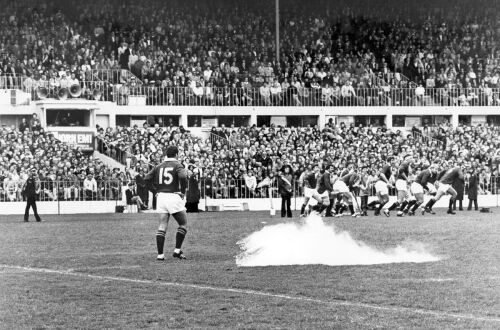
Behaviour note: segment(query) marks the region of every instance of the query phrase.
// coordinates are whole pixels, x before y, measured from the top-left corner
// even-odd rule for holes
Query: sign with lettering
[[[91,132],[65,132],[67,131],[62,132],[52,131],[55,138],[63,143],[70,145],[73,148],[77,148],[79,147],[83,149],[94,149],[94,134]]]

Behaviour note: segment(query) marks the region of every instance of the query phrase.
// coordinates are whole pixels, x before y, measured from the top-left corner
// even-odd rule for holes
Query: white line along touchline
[[[22,266],[0,264],[0,268],[30,272],[64,275],[83,278],[111,281],[115,281],[172,287],[188,288],[200,290],[205,290],[236,293],[244,295],[250,295],[274,298],[297,301],[311,302],[324,305],[343,306],[379,310],[393,312],[408,313],[433,316],[442,318],[463,319],[500,323],[500,318],[496,317],[480,316],[469,314],[451,313],[440,311],[398,306],[387,306],[358,302],[340,300],[326,301],[318,299],[305,297],[292,296],[284,294],[275,294],[263,291],[259,291],[242,289],[200,285],[185,283],[161,282],[150,280],[143,280],[120,277],[96,275],[73,272],[70,270],[58,270],[43,268],[26,267]]]

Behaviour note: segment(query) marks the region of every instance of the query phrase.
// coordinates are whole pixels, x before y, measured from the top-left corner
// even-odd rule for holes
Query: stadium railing
[[[40,191],[37,200],[46,202],[53,201],[118,201],[122,200],[122,186],[129,183],[118,180],[97,180],[97,189],[94,191],[87,191],[83,186],[83,180],[79,180],[74,184],[64,181],[40,181]],[[22,193],[22,187],[25,182],[19,181],[4,182],[3,186],[0,190],[0,202],[16,202],[25,201],[26,197]]]
[[[126,167],[128,169],[132,167],[132,163],[136,157],[136,156],[132,154],[126,149],[120,147],[112,143],[108,143],[101,138],[96,136],[95,141],[95,147],[97,151],[115,160]],[[148,171],[152,169],[153,165],[146,161],[145,163],[148,167]]]
[[[123,187],[135,181],[128,179],[114,179],[112,180],[96,180],[97,184],[97,189],[93,191],[86,191],[83,185],[83,180],[79,180],[75,183],[71,183],[67,181],[53,181],[49,180],[40,182],[40,190],[37,200],[46,202],[55,201],[121,201]],[[269,198],[271,193],[271,198],[280,198],[276,181],[267,179],[258,182],[256,188],[252,189],[249,188],[245,179],[215,179],[202,177],[198,182],[201,199],[238,199]],[[5,181],[0,187],[0,202],[21,202],[26,200],[21,191],[24,181]],[[478,195],[500,194],[500,176],[492,176],[487,179],[479,181]],[[303,191],[298,182],[294,180],[292,190],[292,198],[303,197]],[[467,181],[464,186],[464,196],[467,196],[468,186]],[[369,196],[375,196],[375,190],[371,189]],[[395,189],[390,189],[390,195],[395,196]],[[355,195],[359,195],[357,191]]]
[[[211,132],[210,135],[210,141],[212,146],[215,146],[216,144],[225,145],[232,147],[232,143],[226,138],[222,136]]]
[[[97,151],[115,160],[121,164],[127,166],[127,161],[131,156],[127,150],[123,149],[112,143],[108,143],[101,138],[97,136],[95,139],[95,147]]]
[[[341,88],[304,88],[270,89],[231,87],[184,87],[149,85],[142,84],[137,78],[131,83],[129,78],[123,79],[123,71],[126,72],[127,77],[133,75],[127,70],[89,70],[89,77],[99,76],[104,79],[91,79],[79,82],[82,91],[77,97],[97,100],[114,102],[118,105],[175,106],[310,106],[316,107],[335,106],[500,106],[500,88],[398,88],[387,85],[368,88],[354,88],[347,92],[342,93]],[[60,92],[65,88],[69,90],[71,86],[61,87],[61,81],[52,84],[47,80],[41,81],[26,77],[0,76],[0,89],[19,89],[32,94],[32,99],[49,98],[71,97],[71,93]],[[42,88],[46,89],[40,94]]]
[[[104,81],[113,84],[124,84],[128,83],[132,80],[141,85],[142,85],[142,81],[138,78],[131,72],[129,70],[121,69],[92,69],[88,71],[90,71],[90,75],[93,79],[91,80],[95,80]]]
[[[420,94],[413,88],[395,88],[387,86],[368,88],[354,88],[343,96],[340,90],[326,90],[322,88],[305,88],[280,90],[275,93],[260,90],[256,88],[202,87],[161,87],[149,85],[121,85],[114,95],[118,105],[147,105],[156,106],[161,105],[196,106],[316,106],[320,107],[329,106],[489,106],[500,105],[500,89],[484,89],[480,88],[468,89],[455,89],[435,88],[425,89],[424,94]]]

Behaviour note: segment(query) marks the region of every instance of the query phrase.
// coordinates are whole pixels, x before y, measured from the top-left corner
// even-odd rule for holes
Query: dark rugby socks
[[[421,204],[420,202],[415,202],[412,208],[411,207],[411,212],[415,212],[419,207]]]
[[[156,240],[158,253],[159,255],[163,254],[164,243],[165,239],[166,231],[162,230],[158,230],[156,234]]]
[[[409,201],[407,206],[406,209],[407,211],[412,209],[412,206],[416,204],[417,202],[417,200],[413,200]]]
[[[430,209],[432,209],[432,206],[435,204],[436,200],[432,199],[430,199],[426,205],[425,208]]]
[[[390,211],[394,210],[399,206],[399,202],[396,202],[392,204],[388,209]]]
[[[187,229],[183,227],[179,227],[177,230],[176,236],[176,240],[175,249],[180,249],[184,240],[185,236],[187,232]]]
[[[406,207],[408,204],[408,202],[407,201],[403,201],[400,205],[399,207],[399,211],[403,211]]]
[[[301,213],[299,214],[303,215],[305,212],[306,205],[302,205],[301,209]]]

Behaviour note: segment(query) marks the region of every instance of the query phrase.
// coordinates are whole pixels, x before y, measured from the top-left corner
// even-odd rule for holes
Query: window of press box
[[[52,127],[57,126],[89,127],[90,123],[90,110],[78,110],[70,109],[72,110],[64,109],[46,109],[46,121],[47,125]]]

